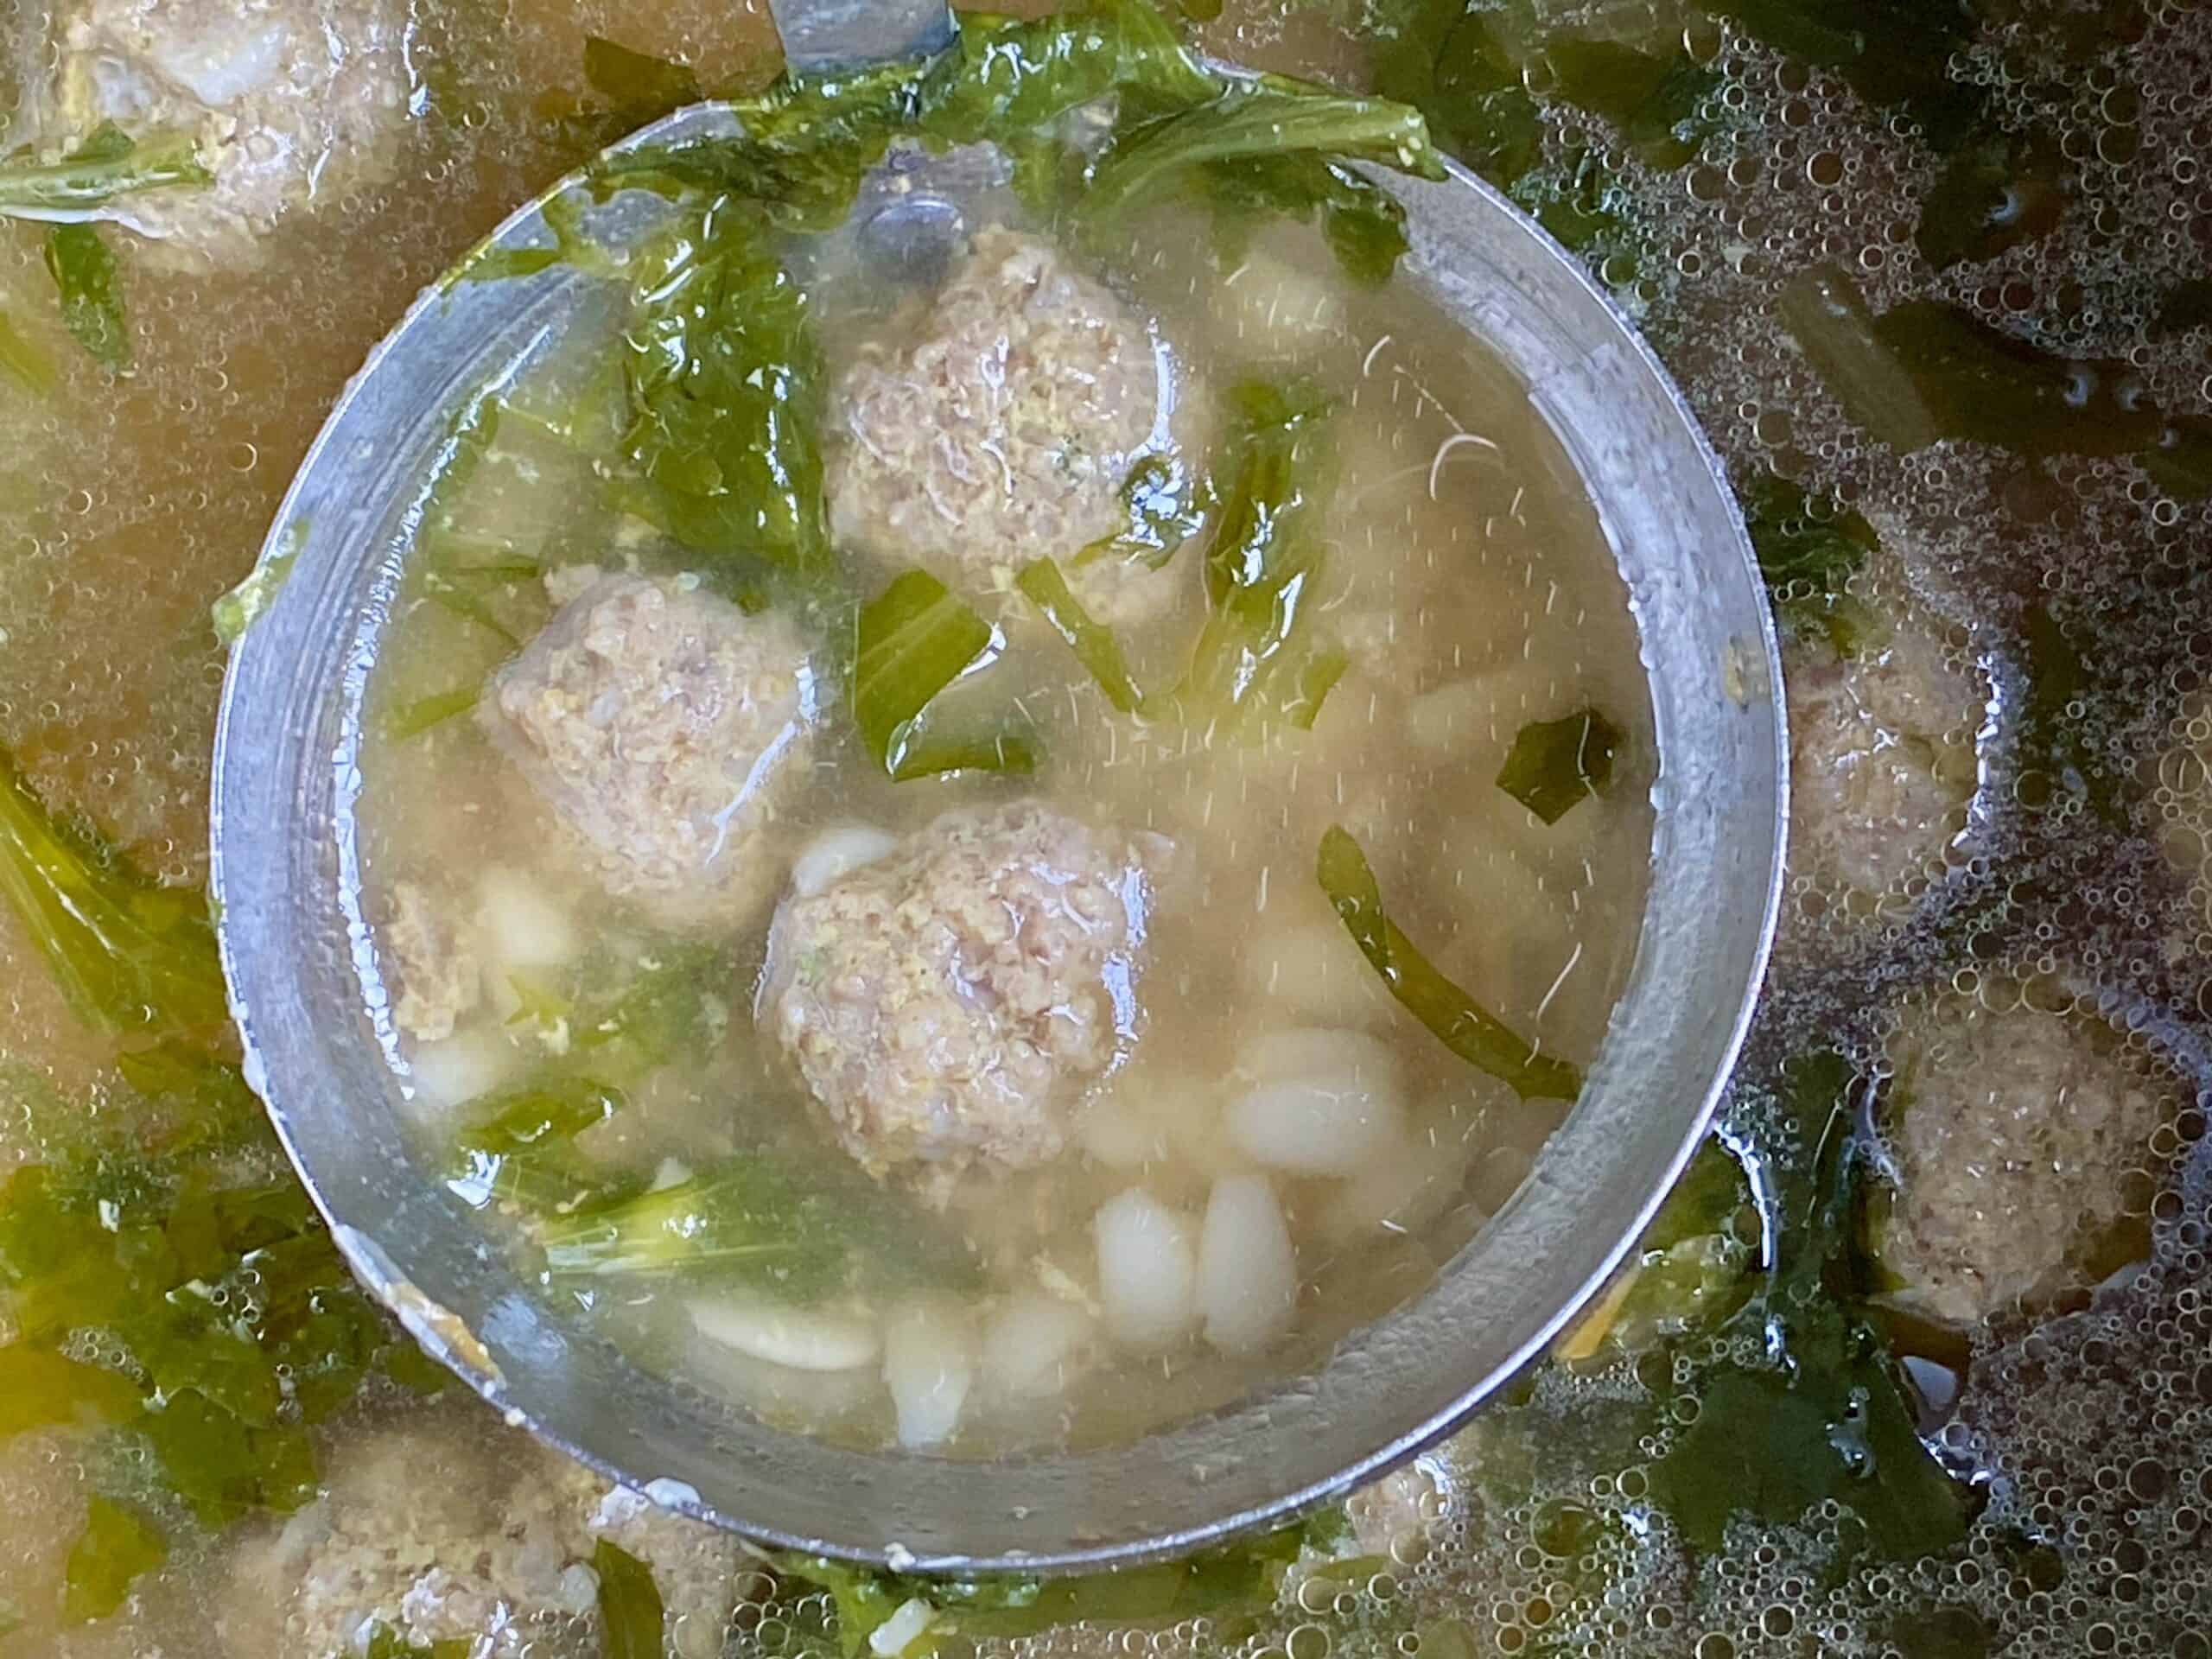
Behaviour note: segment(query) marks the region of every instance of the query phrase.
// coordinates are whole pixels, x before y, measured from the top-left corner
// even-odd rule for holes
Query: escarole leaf
[[[1336,162],[1367,161],[1433,180],[1444,176],[1443,162],[1429,142],[1426,124],[1417,110],[1389,100],[1333,93],[1315,86],[1280,77],[1267,76],[1227,87],[1206,104],[1142,124],[1119,136],[1095,164],[1084,206],[1091,213],[1113,214],[1160,192],[1189,168],[1231,164],[1260,156],[1282,161],[1300,155]]]
[[[1356,838],[1336,825],[1322,839],[1317,868],[1319,883],[1359,949],[1399,1002],[1462,1059],[1509,1084],[1521,1097],[1573,1100],[1579,1095],[1582,1079],[1578,1069],[1564,1060],[1539,1055],[1530,1045],[1480,1007],[1462,989],[1434,968],[1384,912],[1377,881]]]
[[[658,525],[687,547],[735,567],[759,559],[788,576],[817,579],[830,559],[823,507],[819,430],[823,368],[803,292],[768,244],[763,226],[750,210],[723,199],[664,239],[644,260],[625,337],[630,419],[620,445],[652,491]]]
[[[1113,707],[1122,713],[1135,713],[1142,702],[1142,694],[1132,677],[1117,639],[1109,629],[1091,617],[1069,587],[1059,568],[1050,559],[1038,559],[1023,567],[1016,577],[1016,586],[1031,601],[1094,677]]]
[[[168,1544],[162,1532],[134,1510],[96,1494],[89,1502],[85,1526],[70,1549],[66,1564],[62,1616],[65,1624],[81,1624],[107,1617],[123,1607],[133,1582],[144,1573],[159,1569],[168,1560]]]
[[[1194,471],[1179,453],[1154,451],[1136,460],[1118,493],[1127,519],[1126,528],[1085,547],[1072,562],[1079,568],[1103,559],[1141,560],[1151,569],[1163,569],[1184,543],[1202,531],[1219,504],[1210,476]]]
[[[1034,769],[1036,755],[1026,739],[1014,734],[944,738],[928,730],[931,704],[948,686],[995,658],[1002,643],[998,632],[928,573],[915,569],[901,574],[859,613],[852,685],[853,715],[868,752],[893,779],[903,780],[961,769],[1025,773]]]
[[[543,1222],[538,1237],[548,1274],[556,1279],[682,1276],[712,1284],[748,1286],[798,1303],[816,1300],[843,1289],[863,1262],[877,1281],[967,1283],[976,1276],[976,1265],[963,1242],[941,1230],[918,1209],[861,1176],[790,1163],[763,1150],[728,1160],[706,1173],[658,1189],[620,1196]]]
[[[207,186],[214,175],[200,159],[196,140],[189,132],[156,131],[134,139],[112,124],[105,124],[78,149],[57,162],[0,164],[0,216],[63,222],[92,218],[123,196],[180,186]]]
[[[115,258],[97,227],[81,224],[59,224],[51,227],[46,238],[45,261],[59,292],[63,322],[73,337],[99,363],[118,372],[128,369],[131,357],[129,331]]]
[[[1587,708],[1554,721],[1527,723],[1521,728],[1496,780],[1497,785],[1549,825],[1587,797],[1600,792],[1609,783],[1623,734],[1600,714]]]
[[[1878,616],[1849,595],[1848,585],[1881,543],[1872,524],[1853,509],[1818,512],[1802,487],[1775,474],[1762,474],[1738,495],[1748,530],[1777,616],[1794,635],[1826,639],[1839,656],[1855,655],[1868,644],[1879,644],[1886,632]]]
[[[111,848],[62,829],[45,812],[6,752],[0,749],[0,890],[54,973],[73,1013],[86,1023],[112,1033],[146,1036],[219,1027],[228,1019],[224,984],[204,897],[199,890],[161,886],[137,875]]]
[[[468,1122],[456,1136],[446,1177],[448,1190],[478,1209],[497,1198],[526,1198],[561,1175],[556,1165],[575,1136],[613,1116],[626,1103],[622,1092],[585,1077],[553,1081],[493,1096],[471,1106]]]
[[[1346,665],[1344,655],[1317,645],[1307,620],[1322,572],[1321,550],[1300,534],[1316,460],[1313,446],[1328,406],[1309,386],[1247,383],[1227,395],[1236,421],[1230,444],[1231,482],[1205,556],[1205,584],[1211,607],[1184,681],[1172,698],[1186,724],[1247,737],[1269,722],[1310,729],[1328,692]]]
[[[601,35],[588,35],[583,47],[583,67],[587,83],[627,128],[645,124],[680,107],[700,100],[703,94],[697,75],[689,66],[629,48]]]
[[[592,1562],[597,1579],[601,1649],[606,1659],[659,1659],[664,1652],[664,1602],[650,1567],[603,1537],[596,1544]]]

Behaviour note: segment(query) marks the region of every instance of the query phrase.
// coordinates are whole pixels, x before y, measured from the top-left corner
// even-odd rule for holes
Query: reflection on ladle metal
[[[1350,1341],[1297,1385],[1130,1445],[1015,1464],[963,1464],[844,1451],[731,1419],[639,1370],[486,1250],[468,1214],[417,1174],[393,1111],[393,1080],[357,1020],[355,960],[365,930],[353,880],[363,670],[379,652],[428,464],[491,373],[518,376],[559,341],[589,285],[569,268],[427,296],[370,359],[308,456],[271,533],[271,551],[296,559],[289,584],[239,647],[227,686],[216,778],[214,885],[241,1033],[281,1133],[361,1274],[472,1386],[556,1444],[680,1507],[772,1541],[862,1559],[949,1568],[1116,1561],[1172,1550],[1285,1515],[1402,1459],[1456,1423],[1545,1345],[1615,1263],[1696,1141],[1733,1054],[1763,962],[1778,885],[1782,759],[1771,632],[1737,517],[1711,456],[1664,377],[1578,268],[1484,186],[1458,172],[1438,182],[1378,179],[1407,205],[1412,242],[1403,278],[1510,368],[1589,495],[1636,607],[1659,747],[1651,909],[1621,1009],[1580,1103],[1525,1184],[1426,1296]],[[894,162],[884,204],[858,221],[864,251],[926,282],[965,227],[957,193],[902,178]],[[587,230],[619,251],[654,223],[656,201],[630,192],[588,211]],[[728,128],[728,111],[702,105],[649,129],[625,144],[671,143]],[[537,205],[502,226],[495,247],[542,245],[546,215]]]

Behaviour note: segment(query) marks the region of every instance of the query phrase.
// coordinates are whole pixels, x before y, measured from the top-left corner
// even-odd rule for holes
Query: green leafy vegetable
[[[384,728],[392,741],[405,741],[423,735],[451,719],[473,710],[482,699],[481,687],[464,687],[415,699],[388,712]]]
[[[1717,1552],[1731,1520],[1743,1515],[1771,1525],[1796,1525],[1812,1505],[1831,1499],[1851,1510],[1861,1527],[1858,1545],[1885,1560],[1907,1560],[1955,1545],[1967,1531],[1968,1497],[1921,1444],[1911,1408],[1878,1335],[1858,1310],[1854,1216],[1862,1160],[1849,1131],[1859,1080],[1842,1056],[1824,1052],[1795,1062],[1784,1073],[1788,1114],[1797,1143],[1770,1165],[1769,1225],[1775,1242],[1763,1291],[1735,1318],[1751,1340],[1733,1347],[1769,1356],[1759,1363],[1724,1360],[1695,1380],[1700,1413],[1651,1470],[1652,1493],[1695,1549]]]
[[[603,1538],[597,1542],[592,1563],[599,1582],[598,1597],[601,1649],[605,1659],[660,1659],[664,1652],[664,1603],[650,1567]]]
[[[127,1599],[131,1584],[143,1574],[159,1569],[168,1560],[168,1543],[161,1532],[133,1510],[95,1494],[90,1500],[85,1527],[71,1548],[66,1565],[62,1616],[65,1624],[81,1624],[107,1617],[120,1609]]]
[[[1184,680],[1169,699],[1186,724],[1226,735],[1247,735],[1273,721],[1309,729],[1346,661],[1341,653],[1317,645],[1306,620],[1323,571],[1320,549],[1300,533],[1319,462],[1318,437],[1328,405],[1310,387],[1247,383],[1227,394],[1235,423],[1230,442],[1230,468],[1234,480],[1223,502],[1205,559],[1205,576],[1210,609]]]
[[[1015,582],[1094,677],[1113,707],[1123,713],[1135,713],[1144,699],[1132,677],[1118,642],[1110,629],[1093,620],[1074,594],[1057,565],[1049,559],[1036,559],[1022,568]]]
[[[1643,51],[1617,41],[1563,36],[1548,41],[1541,55],[1560,98],[1610,120],[1645,164],[1662,171],[1672,171],[1694,159],[1712,124],[1701,113],[1720,81],[1717,71],[1695,63],[1681,49],[1666,55]]]
[[[899,781],[960,769],[1024,772],[1033,769],[1036,756],[1026,739],[1014,734],[941,741],[929,729],[931,704],[948,686],[989,663],[1002,645],[998,632],[927,572],[914,569],[898,575],[857,617],[852,692],[853,715],[868,750],[890,777]]]
[[[683,1275],[712,1282],[746,1284],[798,1302],[819,1298],[842,1289],[863,1262],[879,1283],[886,1274],[899,1282],[964,1283],[973,1280],[976,1267],[964,1243],[938,1227],[915,1206],[855,1172],[792,1162],[762,1150],[741,1155],[698,1177],[654,1191],[628,1194],[544,1223],[538,1236],[548,1273],[556,1279]]]
[[[2043,238],[2056,230],[2063,214],[2071,169],[2056,142],[2042,131],[2021,132],[1986,131],[1955,154],[1923,200],[1916,235],[1916,245],[1930,264],[1940,270],[1964,262],[1990,260],[2011,248]]]
[[[1205,1617],[1223,1641],[1233,1643],[1251,1631],[1277,1604],[1286,1572],[1316,1535],[1343,1518],[1338,1510],[1305,1523],[1264,1535],[1245,1543],[1168,1562],[1074,1577],[1047,1579],[1007,1574],[973,1580],[936,1580],[881,1573],[823,1558],[785,1554],[777,1560],[781,1572],[829,1592],[837,1610],[834,1634],[843,1659],[858,1659],[877,1630],[907,1602],[918,1599],[932,1608],[931,1637],[976,1642],[1017,1640],[1081,1621],[1116,1626]]]
[[[448,1187],[471,1205],[480,1207],[497,1197],[521,1197],[530,1187],[530,1179],[579,1135],[612,1117],[626,1104],[621,1092],[583,1077],[550,1081],[473,1103],[468,1122],[458,1134],[447,1178]]]
[[[48,230],[45,245],[45,262],[59,291],[63,321],[72,335],[98,363],[119,372],[127,369],[131,359],[129,328],[118,283],[116,259],[97,226],[83,224],[56,224]]]
[[[1497,785],[1549,825],[1587,797],[1601,792],[1609,782],[1624,734],[1596,710],[1588,708],[1554,721],[1528,723],[1521,728],[1496,780]]]
[[[1761,474],[1738,495],[1750,535],[1778,619],[1801,637],[1825,638],[1839,656],[1850,656],[1885,637],[1880,620],[1848,594],[1849,584],[1880,543],[1873,526],[1856,510],[1835,509],[1816,513],[1802,488],[1776,474]]]
[[[0,164],[0,216],[60,222],[89,219],[122,197],[151,190],[213,183],[213,174],[200,160],[196,139],[188,132],[156,131],[134,139],[111,123],[101,126],[79,149],[58,162]]]
[[[656,523],[690,550],[740,569],[757,560],[802,582],[820,577],[829,560],[818,437],[823,366],[803,293],[773,251],[753,211],[724,198],[656,246],[635,282],[633,317],[625,334],[631,419],[621,445],[657,497]]]
[[[1266,156],[1275,162],[1302,152],[1335,161],[1370,161],[1431,180],[1443,177],[1443,164],[1429,142],[1425,123],[1418,111],[1393,101],[1331,93],[1313,86],[1277,77],[1262,77],[1252,83],[1234,85],[1205,105],[1139,125],[1117,137],[1095,165],[1084,211],[1107,216],[1158,196],[1185,169]]]
[[[2154,337],[2163,337],[2196,328],[2212,327],[2212,276],[2183,279],[2164,295],[2155,315],[2151,331]]]
[[[203,895],[197,890],[159,886],[131,871],[116,851],[84,834],[66,830],[48,816],[4,750],[0,752],[0,890],[42,954],[75,1014],[88,1024],[113,1033],[147,1037],[221,1027],[228,1020],[225,988]]]
[[[1512,188],[1536,168],[1541,157],[1542,115],[1526,87],[1523,70],[1500,35],[1497,13],[1468,5],[1465,0],[1416,0],[1377,19],[1383,35],[1374,48],[1376,89],[1384,96],[1420,108],[1439,143],[1501,188]]]
[[[1459,1058],[1504,1082],[1521,1096],[1573,1100],[1579,1095],[1582,1082],[1579,1069],[1560,1058],[1540,1056],[1529,1045],[1474,1002],[1462,989],[1438,971],[1384,912],[1377,881],[1357,840],[1339,825],[1326,831],[1320,846],[1316,874],[1319,885],[1360,950],[1399,1002]]]
[[[1978,29],[1974,10],[1964,0],[1699,0],[1703,9],[1738,26],[1752,37],[1808,63],[1839,73],[1869,105],[1902,107],[1920,123],[1930,145],[1946,151],[1974,128],[1988,96],[1981,87],[1951,79],[1950,65],[1973,44]]]
[[[234,645],[250,626],[271,607],[289,578],[310,529],[308,518],[296,518],[283,546],[264,558],[234,588],[217,600],[211,608],[211,619],[218,640],[226,645]]]
[[[465,1637],[449,1638],[423,1646],[412,1644],[389,1626],[379,1623],[371,1629],[362,1659],[471,1659],[476,1645],[473,1639]]]
[[[25,390],[40,397],[50,394],[59,382],[55,368],[45,353],[23,336],[4,313],[0,314],[0,372],[10,376]]]
[[[1325,239],[1349,277],[1364,286],[1378,286],[1389,279],[1408,247],[1403,207],[1393,195],[1345,164],[1311,154],[1250,156],[1211,162],[1201,168],[1201,180],[1219,224],[1228,228],[1222,255],[1230,264],[1241,257],[1241,242],[1254,223],[1266,217],[1319,221]]]
[[[140,1390],[126,1377],[35,1345],[20,1342],[0,1347],[0,1439],[35,1428],[60,1425],[114,1424],[135,1416],[141,1406]]]
[[[688,66],[637,51],[597,35],[589,35],[584,42],[583,64],[587,82],[608,105],[626,130],[647,124],[680,107],[700,101],[703,94],[697,76]]]
[[[1848,414],[1879,442],[1902,454],[1923,448],[1943,435],[1913,377],[1895,358],[1877,331],[1873,317],[1856,284],[1840,268],[1815,267],[1799,273],[1785,285],[1777,302],[1779,317],[1824,384]]]
[[[1073,562],[1078,567],[1109,558],[1142,560],[1152,569],[1163,569],[1185,543],[1202,531],[1218,505],[1210,476],[1192,471],[1179,453],[1152,452],[1136,461],[1119,492],[1128,522],[1126,529],[1086,547]]]

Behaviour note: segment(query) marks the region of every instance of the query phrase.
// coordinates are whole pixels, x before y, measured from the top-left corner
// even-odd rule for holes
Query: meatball
[[[761,1013],[849,1153],[874,1174],[915,1165],[940,1198],[963,1170],[979,1166],[1001,1171],[1038,1165],[1063,1149],[1071,1103],[1125,1052],[1138,1022],[1135,991],[1147,908],[1146,861],[1134,844],[1033,801],[949,811],[882,856],[850,870],[813,893],[789,899],[776,921]]]
[[[804,647],[790,621],[772,613],[755,616],[685,582],[617,574],[589,580],[493,680],[479,716],[537,793],[588,849],[607,890],[677,918],[708,923],[765,893],[769,880],[755,845],[804,766],[811,747],[816,686]]]
[[[111,121],[135,136],[164,129],[192,132],[214,178],[211,186],[150,192],[122,199],[115,215],[141,233],[194,253],[236,261],[251,257],[256,238],[291,211],[393,168],[410,85],[404,54],[408,9],[390,0],[246,0],[216,7],[194,0],[77,0],[57,10],[55,72],[38,121],[43,149],[60,154]]]
[[[1882,1265],[1902,1284],[1900,1300],[1940,1320],[1966,1327],[2016,1306],[2046,1300],[2084,1268],[2125,1211],[2126,1176],[2149,1162],[2148,1141],[2171,1107],[2166,1086],[2131,1067],[2115,1033],[2094,1015],[2052,1013],[2025,1001],[1996,1010],[1954,995],[1907,1018],[1888,1046],[1894,1073],[1885,1128],[1896,1188],[1874,1230]]]
[[[1878,903],[1907,896],[1914,881],[1942,871],[1948,851],[1966,831],[1980,772],[1977,751],[1986,701],[1972,679],[1947,663],[1943,646],[1916,616],[1899,616],[1884,640],[1869,641],[1856,653],[1840,654],[1824,641],[1792,639],[1783,658],[1792,755],[1792,861],[1819,885]]]
[[[479,1417],[473,1402],[405,1424],[351,1437],[336,1456],[319,1501],[242,1543],[232,1564],[232,1592],[224,1599],[229,1651],[282,1652],[305,1659],[353,1659],[378,1625],[416,1647],[455,1641],[485,1659],[514,1659],[543,1648],[548,1632],[594,1615],[599,1586],[590,1560],[602,1537],[650,1566],[664,1601],[671,1652],[688,1659],[719,1655],[741,1581],[744,1547],[728,1534],[659,1509],[638,1494],[610,1485],[525,1436]]]
[[[1147,324],[1113,292],[1070,269],[1052,246],[1035,238],[1001,229],[982,232],[903,346],[867,353],[840,378],[834,398],[827,486],[836,537],[886,560],[932,565],[949,579],[988,583],[1034,557],[1067,557],[1127,526],[1120,493],[1133,461],[1163,429],[1169,391]],[[1109,620],[1147,614],[1173,595],[1173,576],[1114,559],[1069,570],[1077,596]]]
[[[419,883],[401,880],[392,889],[390,917],[382,933],[389,960],[388,977],[397,981],[397,993],[392,1003],[392,1019],[400,1030],[423,1041],[435,1041],[451,1035],[459,1018],[471,1011],[480,999],[480,978],[474,956],[449,916]]]

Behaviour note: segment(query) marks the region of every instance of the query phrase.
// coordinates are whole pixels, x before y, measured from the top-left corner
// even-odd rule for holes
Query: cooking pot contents
[[[654,181],[679,205],[589,322],[493,378],[437,455],[366,704],[359,808],[366,995],[403,1073],[422,1155],[531,1270],[646,1364],[781,1424],[853,1440],[975,1453],[1123,1439],[1292,1373],[1423,1284],[1513,1189],[1578,1090],[1634,952],[1649,840],[1650,719],[1624,589],[1571,470],[1511,376],[1390,276],[1404,232],[1390,199],[1329,156],[1357,145],[1421,165],[1418,117],[1285,83],[1220,84],[1137,12],[1085,25],[976,24],[948,57],[745,107],[747,137],[614,157],[607,184]],[[918,137],[982,142],[940,270],[883,258],[859,174],[873,156],[908,184],[933,166]],[[962,111],[1007,60],[1030,64],[1032,108],[974,124]],[[867,136],[887,76],[919,113]]]
[[[766,16],[723,3],[54,0],[0,21],[0,1659],[1012,1655],[1619,1656],[2144,1654],[2208,1659],[2205,1050],[2212,951],[2212,694],[2207,693],[2208,13],[2178,4],[1482,3],[1192,3],[1173,29],[1226,58],[1390,99],[1588,263],[1666,360],[1725,459],[1774,590],[1792,712],[1792,883],[1769,994],[1717,1128],[1624,1272],[1516,1391],[1351,1503],[1228,1551],[1099,1578],[934,1584],[747,1548],[588,1472],[496,1420],[355,1287],[239,1070],[201,887],[219,652],[280,590],[282,556],[236,592],[305,448],[365,353],[508,209],[626,132],[709,92],[760,95],[778,67]],[[616,1341],[743,1410],[934,1459],[1109,1439],[1257,1386],[1423,1278],[1516,1184],[1571,1089],[1516,1090],[1490,1065],[1587,1065],[1636,922],[1652,733],[1605,551],[1521,393],[1388,281],[1389,215],[1320,156],[1295,188],[1248,164],[1233,195],[1146,175],[1107,235],[1031,191],[1077,187],[1111,132],[1072,118],[950,214],[925,204],[866,263],[812,145],[667,176],[660,279],[607,270],[596,321],[470,395],[396,579],[399,620],[370,677],[359,976],[430,1166]],[[1195,675],[1208,639],[1273,639],[1276,573],[1326,550],[1271,675]],[[822,206],[820,219],[708,215],[715,192]],[[1266,545],[1217,575],[1236,505]],[[1013,373],[980,348],[1019,323],[1035,352]],[[478,278],[594,253],[575,233]],[[779,444],[709,441],[732,410]]]

